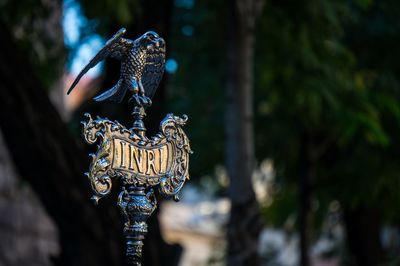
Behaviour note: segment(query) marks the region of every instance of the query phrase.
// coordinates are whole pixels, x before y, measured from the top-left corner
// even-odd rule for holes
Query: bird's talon
[[[134,100],[136,104],[136,105],[140,105],[144,107],[148,107],[151,106],[152,102],[150,98],[146,96],[143,95],[143,96],[135,94],[133,94],[129,101],[132,102]]]
[[[140,102],[139,96],[136,94],[134,94],[130,99],[130,101],[134,100],[137,105],[138,105],[142,104]]]
[[[140,96],[141,101],[143,105],[143,106],[147,107],[151,106],[152,102],[150,98],[144,95]]]

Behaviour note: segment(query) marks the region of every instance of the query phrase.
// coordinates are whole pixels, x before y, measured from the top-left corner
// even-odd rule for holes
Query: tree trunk
[[[259,258],[257,253],[258,239],[262,226],[260,214],[252,184],[252,176],[255,165],[253,126],[253,65],[254,43],[254,27],[249,26],[246,22],[244,16],[239,13],[238,6],[235,1],[228,1],[229,7],[228,51],[226,97],[226,149],[225,153],[227,170],[230,178],[230,182],[228,194],[232,204],[227,232],[228,249],[227,254],[227,265],[259,265]]]
[[[18,50],[13,38],[4,25],[0,24],[0,35],[4,38],[0,45],[0,98],[2,102],[0,106],[0,125],[6,142],[17,169],[23,179],[29,183],[37,194],[45,207],[58,226],[60,236],[61,254],[55,261],[56,265],[80,266],[85,265],[122,265],[124,248],[120,231],[122,226],[116,206],[107,209],[106,204],[95,208],[89,200],[91,192],[89,183],[83,175],[88,166],[89,161],[69,133],[68,129],[51,103],[45,90],[42,85],[34,75],[24,55]]]
[[[311,241],[312,221],[311,203],[312,197],[312,183],[315,179],[316,171],[316,163],[312,157],[313,144],[311,135],[307,132],[302,132],[299,154],[299,164],[298,193],[299,206],[298,223],[300,238],[300,266],[310,266],[309,249]]]
[[[350,261],[351,265],[360,266],[372,266],[381,265],[382,261],[382,249],[380,243],[380,222],[379,217],[381,217],[378,210],[373,208],[362,206],[360,206],[353,209],[344,209],[344,221],[346,226],[348,247],[350,252]]]
[[[58,232],[55,223],[49,217],[37,196],[26,182],[22,182],[16,171],[9,152],[4,142],[3,135],[0,128],[0,215],[1,219],[0,236],[0,265],[15,266],[27,265],[32,266],[53,266],[50,258],[58,255],[60,250],[58,238]]]

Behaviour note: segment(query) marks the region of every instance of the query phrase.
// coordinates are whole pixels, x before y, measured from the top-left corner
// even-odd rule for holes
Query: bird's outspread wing
[[[67,93],[68,94],[70,93],[80,80],[89,70],[95,66],[101,61],[108,57],[117,58],[115,59],[121,60],[125,56],[127,56],[128,51],[133,47],[134,43],[133,41],[121,37],[125,34],[126,30],[125,28],[121,28],[111,39],[109,39],[106,43],[104,47],[97,53],[83,69],[78,75],[72,84]]]
[[[152,99],[162,78],[164,72],[165,62],[165,57],[164,53],[160,52],[156,52],[156,53],[150,55],[144,67],[143,73],[142,76],[141,81],[145,90],[145,95],[151,99]]]

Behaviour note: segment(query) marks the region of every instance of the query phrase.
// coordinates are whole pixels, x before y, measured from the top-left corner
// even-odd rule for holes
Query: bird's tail
[[[128,88],[121,79],[120,79],[116,85],[110,89],[99,95],[94,98],[95,101],[110,101],[118,103],[120,103],[123,99],[128,89]]]

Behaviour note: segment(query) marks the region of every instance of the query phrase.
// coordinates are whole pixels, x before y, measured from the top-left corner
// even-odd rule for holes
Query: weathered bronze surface
[[[89,170],[86,174],[90,181],[94,194],[91,199],[97,204],[99,200],[111,191],[112,180],[119,178],[122,182],[123,186],[118,198],[118,205],[124,218],[124,234],[126,238],[128,264],[141,265],[141,260],[143,240],[147,231],[146,221],[155,209],[157,205],[155,193],[159,193],[164,196],[172,196],[178,201],[178,194],[185,182],[189,177],[189,155],[191,151],[188,139],[182,128],[187,122],[188,116],[179,117],[169,113],[160,123],[160,132],[151,138],[147,138],[143,120],[145,113],[145,108],[151,105],[151,98],[154,94],[163,73],[165,52],[165,41],[153,32],[149,32],[134,41],[120,38],[126,30],[122,29],[117,33],[82,71],[72,85],[69,93],[84,74],[92,67],[107,56],[117,53],[122,62],[121,67],[121,77],[116,86],[112,89],[95,98],[99,100],[121,100],[129,88],[133,94],[133,127],[128,129],[116,121],[101,118],[93,119],[89,114],[85,114],[88,120],[83,122],[83,134],[85,141],[89,144],[99,143],[96,153],[90,155],[92,159]],[[126,46],[131,50],[124,50]]]

